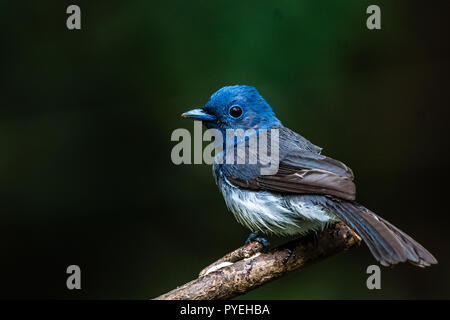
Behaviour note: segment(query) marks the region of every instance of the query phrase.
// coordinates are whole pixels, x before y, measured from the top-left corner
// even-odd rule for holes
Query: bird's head
[[[269,105],[262,97],[254,87],[245,85],[236,85],[234,86],[226,86],[217,91],[213,94],[202,108],[189,111],[182,114],[183,117],[201,120],[207,128],[211,128],[218,129],[222,131],[228,129],[265,129],[281,124],[277,118]]]

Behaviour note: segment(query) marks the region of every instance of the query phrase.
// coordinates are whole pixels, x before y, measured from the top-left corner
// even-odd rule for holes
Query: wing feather
[[[242,188],[254,190],[263,190],[281,193],[330,195],[347,200],[354,200],[356,191],[355,185],[353,182],[354,177],[351,169],[341,162],[326,156],[320,154],[321,148],[316,146],[300,135],[285,127],[279,127],[279,168],[276,174],[272,175],[261,175],[258,166],[249,166],[227,165],[221,166],[229,182]]]

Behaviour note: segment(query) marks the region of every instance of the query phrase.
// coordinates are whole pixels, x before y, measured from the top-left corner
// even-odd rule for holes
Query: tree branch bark
[[[360,237],[341,221],[314,235],[309,235],[292,241],[277,247],[267,252],[262,252],[263,246],[257,242],[252,242],[229,253],[201,271],[198,278],[156,298],[158,300],[201,300],[228,299],[243,294],[264,284],[280,277],[289,272],[299,269],[350,248],[361,241]]]

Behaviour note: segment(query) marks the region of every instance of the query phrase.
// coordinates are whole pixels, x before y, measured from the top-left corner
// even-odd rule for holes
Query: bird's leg
[[[245,242],[245,244],[247,244],[254,240],[255,240],[256,237],[258,237],[258,233],[257,232],[254,232],[250,233],[250,234]]]
[[[270,246],[270,245],[269,241],[262,236],[261,235],[259,232],[252,232],[248,237],[245,243],[246,244],[251,243],[249,242],[255,241],[260,243],[266,248]]]
[[[314,231],[312,235],[312,241],[314,245],[314,246],[318,246],[319,242],[318,232],[316,231]]]

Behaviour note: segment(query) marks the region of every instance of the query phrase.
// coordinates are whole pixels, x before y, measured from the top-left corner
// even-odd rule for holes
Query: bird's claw
[[[255,241],[260,243],[266,248],[270,246],[270,244],[268,240],[261,236],[257,233],[251,233],[247,239],[245,243],[246,244],[251,243],[249,242]]]
[[[292,256],[295,259],[296,256],[293,250],[288,248],[286,249],[288,254],[285,258],[284,258],[282,262],[284,263],[282,264],[286,264]]]
[[[256,240],[254,239],[258,237],[258,234],[256,233],[252,233],[254,232],[250,233],[250,234],[245,242],[245,244],[251,243],[249,242]]]

